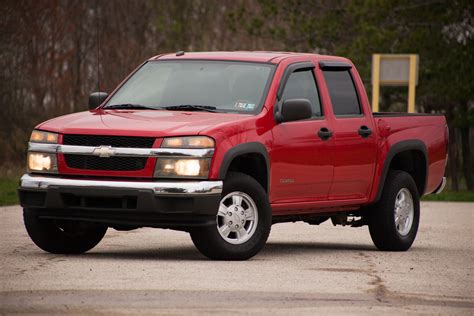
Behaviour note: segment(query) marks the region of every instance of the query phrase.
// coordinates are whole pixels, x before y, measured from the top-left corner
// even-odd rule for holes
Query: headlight
[[[35,152],[28,152],[27,161],[27,166],[28,172],[58,173],[58,165],[57,161],[56,154],[45,153]],[[58,134],[50,132],[35,130],[31,133],[30,142],[37,143],[58,143]]]
[[[207,178],[209,171],[210,164],[211,158],[198,158],[200,159],[192,158],[157,158],[156,165],[154,175],[155,178],[166,177],[176,178],[178,177],[183,178],[187,177],[192,178]]]
[[[173,137],[165,138],[162,143],[161,147],[164,148],[214,148],[215,144],[214,140],[212,138],[204,136],[190,136],[188,137]]]
[[[30,140],[32,142],[51,143],[57,143],[58,141],[58,134],[56,133],[34,130],[31,135]]]
[[[31,172],[39,171],[42,172],[57,173],[57,160],[55,154],[40,153],[32,152],[28,152],[28,171]]]
[[[173,157],[167,158],[157,158],[154,175],[155,178],[198,178],[203,179],[208,177],[211,161],[211,157],[195,158]],[[163,139],[161,146],[161,148],[198,149],[215,148],[215,142],[212,138],[205,136],[188,136],[186,137],[171,137]]]

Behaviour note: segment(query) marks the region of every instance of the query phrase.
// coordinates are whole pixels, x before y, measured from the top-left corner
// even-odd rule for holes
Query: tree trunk
[[[466,182],[467,189],[470,191],[474,191],[473,176],[473,167],[471,159],[471,149],[469,137],[470,131],[469,127],[462,127],[461,130],[462,153],[463,167],[463,171]]]
[[[460,129],[461,135],[462,156],[462,160],[463,172],[466,182],[466,186],[469,191],[474,191],[473,174],[473,167],[471,159],[471,149],[469,136],[470,134],[470,128],[469,123],[467,119],[468,111],[468,107],[467,102],[463,102],[460,107],[461,113],[465,119]]]
[[[456,134],[456,130],[452,124],[453,123],[448,123],[449,131],[449,144],[448,151],[449,155],[448,162],[448,170],[450,175],[451,181],[451,190],[455,191],[459,191],[459,184],[457,166],[457,151]],[[453,105],[449,105],[447,109],[448,122],[453,122],[453,115],[452,110]]]

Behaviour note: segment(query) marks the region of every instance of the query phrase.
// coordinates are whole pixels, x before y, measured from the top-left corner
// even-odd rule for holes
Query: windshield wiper
[[[103,108],[106,109],[142,109],[157,110],[157,108],[150,107],[138,104],[112,104],[114,105],[109,105]]]
[[[162,107],[167,110],[178,111],[182,110],[187,111],[200,111],[215,112],[213,113],[218,112],[216,107],[214,106],[200,105],[185,104],[181,105],[177,105],[171,106]]]

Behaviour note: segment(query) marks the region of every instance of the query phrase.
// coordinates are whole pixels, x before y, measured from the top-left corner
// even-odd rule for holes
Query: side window
[[[336,116],[343,115],[356,115],[361,114],[361,110],[355,86],[350,73],[348,70],[340,71],[331,71],[323,71],[324,76],[329,92],[334,113]]]
[[[302,98],[307,99],[310,101],[313,111],[313,117],[323,116],[322,114],[319,96],[316,84],[312,70],[308,69],[309,70],[296,71],[291,74],[285,86],[282,97],[283,102],[288,99]]]

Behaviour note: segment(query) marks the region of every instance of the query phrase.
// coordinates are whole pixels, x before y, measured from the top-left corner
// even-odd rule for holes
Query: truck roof
[[[214,51],[210,52],[184,52],[164,54],[155,56],[148,60],[167,60],[190,59],[203,60],[201,59],[210,60],[232,60],[256,62],[274,63],[276,64],[287,58],[293,57],[308,56],[319,59],[331,60],[348,61],[346,58],[340,57],[306,53],[288,52],[257,51],[256,51]]]

